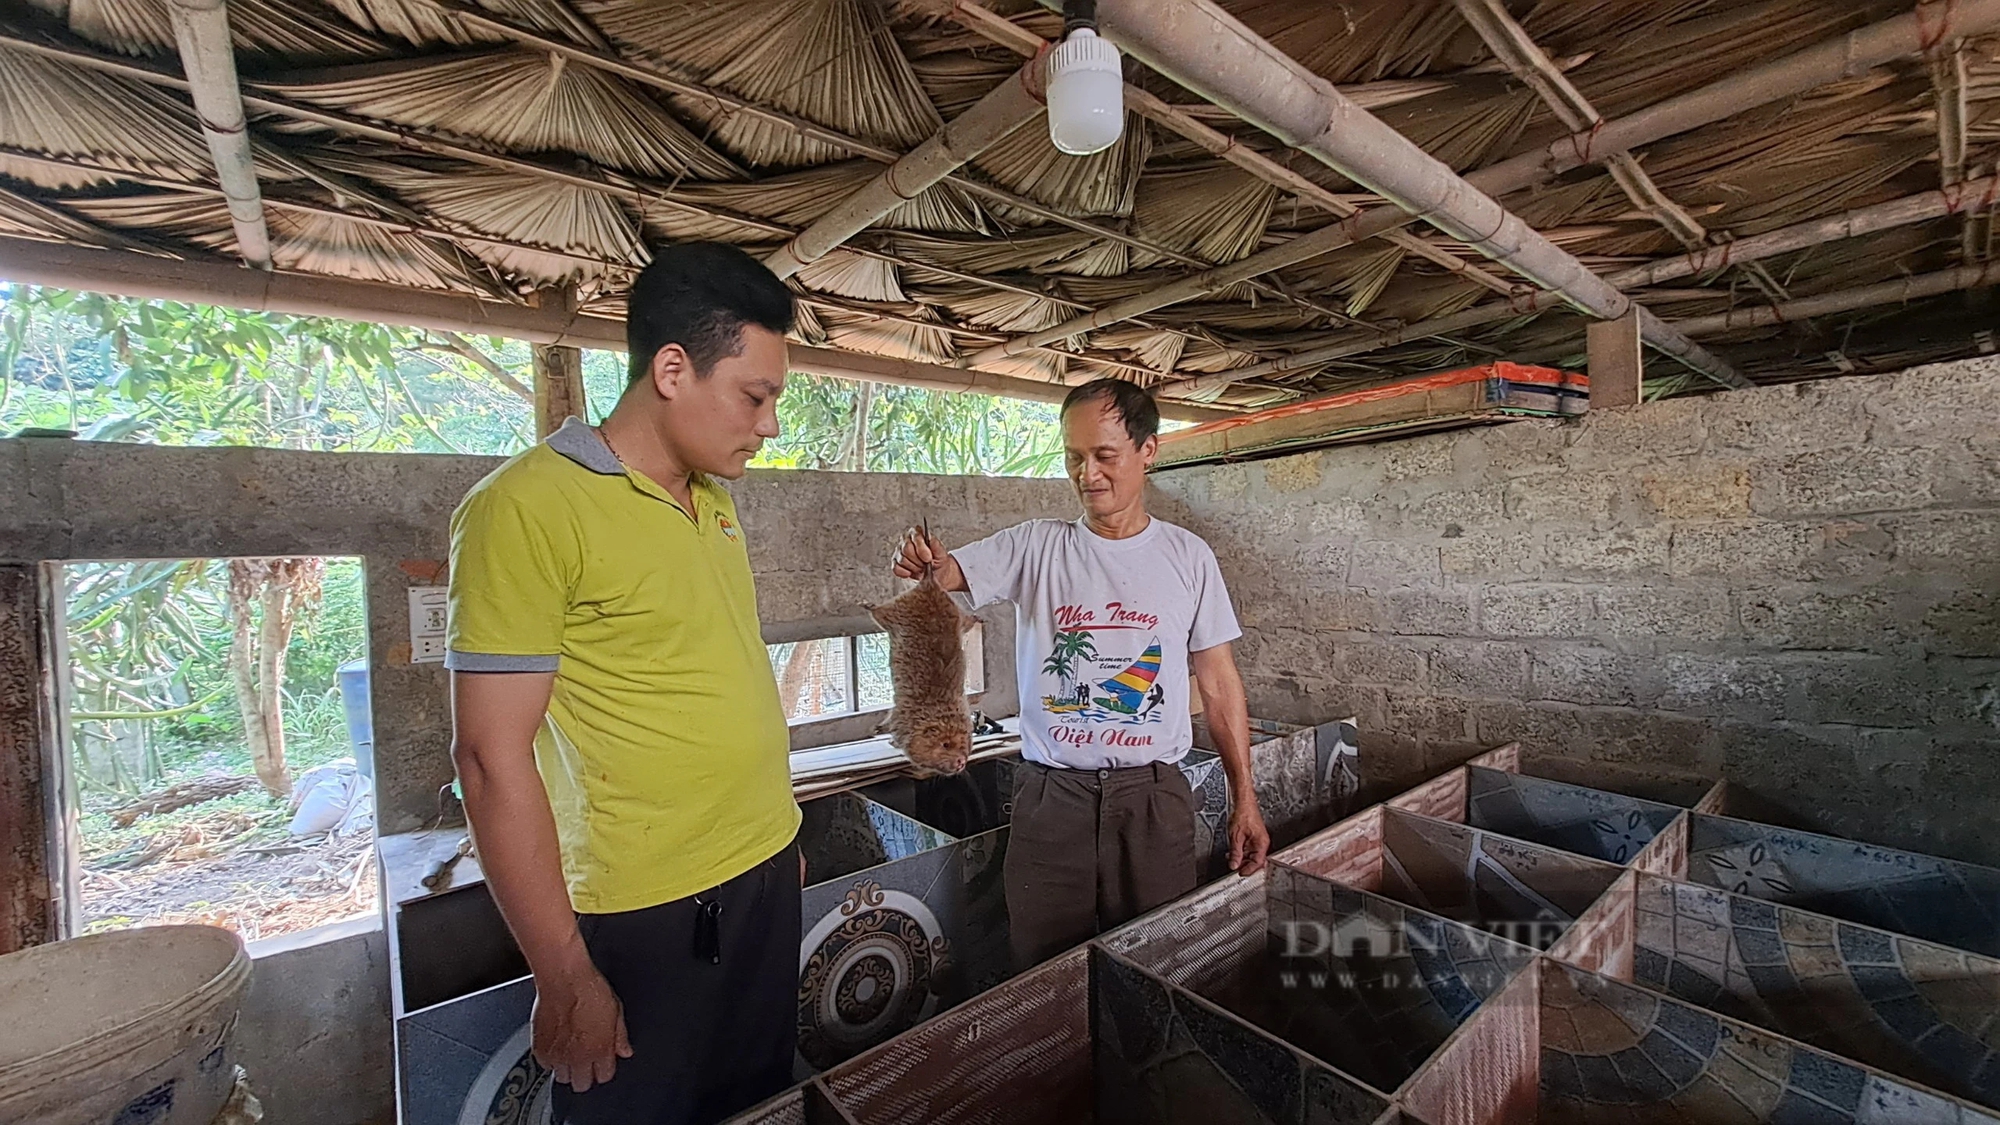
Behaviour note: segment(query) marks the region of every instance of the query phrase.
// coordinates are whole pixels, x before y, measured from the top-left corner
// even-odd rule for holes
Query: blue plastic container
[[[373,740],[369,666],[366,657],[341,664],[337,670],[337,682],[341,693],[346,726],[354,758],[360,772],[373,780]]]

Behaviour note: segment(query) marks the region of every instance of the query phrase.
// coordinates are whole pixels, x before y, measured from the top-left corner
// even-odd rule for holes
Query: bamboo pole
[[[1937,0],[1921,4],[1915,11],[1814,46],[1620,118],[1609,119],[1595,129],[1556,141],[1545,147],[1467,174],[1466,183],[1496,197],[1540,184],[1572,168],[1697,128],[1743,111],[1805,93],[1888,62],[1931,50],[1946,37],[1973,35],[2000,27],[2000,0]],[[977,353],[971,362],[980,363],[1097,329],[1210,293],[1267,272],[1286,268],[1407,225],[1415,219],[1387,207],[1371,209],[1230,265],[1201,273]]]
[[[1342,219],[1359,211],[1333,191],[1195,118],[1192,114],[1129,82],[1123,89],[1127,108],[1165,127],[1263,181]],[[1036,33],[968,0],[938,0],[927,8],[954,21],[994,43],[1031,59],[1051,45]],[[1514,293],[1519,286],[1415,235],[1398,231],[1384,236],[1387,241],[1490,290],[1504,294]]]
[[[1615,319],[1635,311],[1649,345],[1727,386],[1748,385],[1729,366],[1659,320],[1456,173],[1207,0],[1097,0],[1098,24],[1107,36],[1163,74],[1251,122],[1416,216],[1600,319]]]
[[[265,219],[235,62],[225,0],[173,0],[166,6],[189,91],[229,211],[239,252],[247,264],[262,270],[272,269],[271,242]]]
[[[1708,248],[1700,253],[1669,256],[1611,273],[1604,280],[1621,289],[1651,287],[1676,279],[1713,273],[1735,265],[1758,261],[1823,244],[1959,214],[1974,215],[1992,211],[2000,200],[2000,175],[1967,182],[1947,191],[1928,191]],[[1543,291],[1511,302],[1492,303],[1392,330],[1332,342],[1288,357],[1163,385],[1158,391],[1164,397],[1188,397],[1247,379],[1294,372],[1419,339],[1452,334],[1480,326],[1537,314],[1563,303],[1559,295]]]
[[[1751,306],[1716,315],[1675,321],[1677,328],[1691,335],[1710,336],[1743,329],[1786,324],[1821,316],[1903,303],[1953,292],[1985,288],[2000,284],[2000,264],[1985,264],[1937,272],[1770,305]]]
[[[779,278],[787,278],[836,249],[848,239],[917,196],[1018,129],[1041,117],[1044,111],[1038,63],[1032,60],[943,128],[772,253],[764,261]]]
[[[304,316],[324,316],[445,331],[497,335],[535,343],[624,351],[627,347],[624,321],[576,312],[553,300],[536,305],[498,303],[470,296],[309,274],[247,270],[221,262],[157,258],[0,236],[0,278],[21,283],[103,292],[138,298],[205,302],[236,308]],[[1070,388],[1063,384],[791,343],[788,362],[792,371],[948,391],[966,391],[1034,401],[1059,402]],[[1202,422],[1235,415],[1230,409],[1161,402],[1163,418]]]

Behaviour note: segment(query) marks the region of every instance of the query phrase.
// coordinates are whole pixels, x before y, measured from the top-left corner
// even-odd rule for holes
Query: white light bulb
[[[1122,71],[1118,49],[1088,28],[1076,28],[1050,54],[1047,66],[1046,98],[1050,138],[1057,149],[1069,155],[1087,156],[1110,148],[1121,137],[1124,119]]]

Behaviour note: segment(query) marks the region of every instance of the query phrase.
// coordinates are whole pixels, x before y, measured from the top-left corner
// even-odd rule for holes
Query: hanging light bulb
[[[1119,50],[1096,34],[1094,0],[1065,0],[1065,38],[1049,54],[1046,73],[1047,116],[1051,141],[1057,149],[1069,155],[1087,156],[1110,148],[1121,137],[1124,120],[1122,69]]]

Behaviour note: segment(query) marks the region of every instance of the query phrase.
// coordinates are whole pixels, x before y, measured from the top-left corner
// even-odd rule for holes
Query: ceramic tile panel
[[[1319,1063],[1244,1022],[1103,949],[1090,948],[1097,1125],[1214,1125],[1219,1122],[1267,1125],[1373,1125],[1391,1105],[1385,1095]]]
[[[1469,760],[1465,764],[1470,766],[1516,773],[1521,772],[1521,743],[1511,742],[1494,748]]]
[[[1539,1063],[1538,1030],[1541,963],[1537,960],[1512,979],[1456,1031],[1431,1061],[1408,1083],[1400,1099],[1409,1113],[1440,1125],[1534,1125],[1539,1099]]]
[[[1914,1087],[1880,1072],[1648,990],[1546,960],[1541,963],[1538,1121],[1550,1125],[1635,1121],[1701,1125],[1722,1121],[1777,1125],[1800,1122],[1850,1123],[1854,1125],[1987,1125],[2000,1120],[1974,1106]]]
[[[1586,909],[1547,952],[1557,960],[1616,979],[1628,981],[1632,980],[1637,904],[1638,873],[1627,871],[1609,890]]]
[[[1383,803],[1389,808],[1417,813],[1437,819],[1461,823],[1466,821],[1466,807],[1469,794],[1469,775],[1466,766],[1451,770]]]
[[[1229,847],[1227,828],[1232,805],[1222,761],[1219,755],[1203,750],[1191,750],[1178,765],[1193,791],[1196,817],[1195,832],[1200,879],[1205,882],[1221,877],[1226,872]]]
[[[1455,824],[1390,809],[1384,811],[1381,894],[1467,924],[1503,932],[1537,948],[1548,948],[1568,925],[1620,877],[1620,867]]]
[[[1627,864],[1664,828],[1681,815],[1678,807],[1519,774],[1467,766],[1468,793],[1465,822],[1473,827],[1612,863]]]
[[[1632,861],[1630,866],[1635,870],[1671,879],[1685,879],[1688,865],[1688,845],[1691,827],[1691,814],[1683,813],[1659,833]]]
[[[401,1125],[457,1125],[465,1119],[496,1125],[548,1125],[550,1074],[532,1058],[529,1021],[535,994],[531,979],[525,978],[406,1015],[396,1023]]]
[[[844,793],[807,801],[801,805],[802,819],[798,841],[806,857],[808,885],[818,884],[945,845],[953,838],[938,829],[857,794]]]
[[[1382,837],[1385,809],[1378,804],[1287,848],[1273,852],[1271,859],[1314,874],[1365,890],[1379,890],[1382,876]]]
[[[1197,889],[1194,893],[1100,936],[1096,942],[1115,953],[1140,959],[1146,968],[1179,986],[1202,989],[1216,976],[1226,974],[1228,965],[1264,945],[1266,926],[1266,888],[1273,869],[1267,868],[1252,876],[1226,878]]]
[[[1983,1105],[2000,1107],[2000,961],[1756,899],[1648,876],[1638,883],[1634,981],[1681,999]]]
[[[1269,883],[1267,941],[1262,948],[1243,951],[1224,978],[1211,980],[1200,991],[1204,996],[1319,1059],[1380,1089],[1393,1090],[1409,1078],[1478,1007],[1532,961],[1533,950],[1495,935],[1280,865],[1273,869]],[[1144,965],[1145,950],[1133,954]]]
[[[959,1122],[1005,1125],[1087,1120],[1094,1104],[1087,952],[1079,946],[820,1076],[820,1084],[861,1125],[952,1125]]]
[[[2000,956],[2000,870],[1837,838],[1728,818],[1697,815],[1691,818],[1688,872],[1691,881],[1990,956]]]

